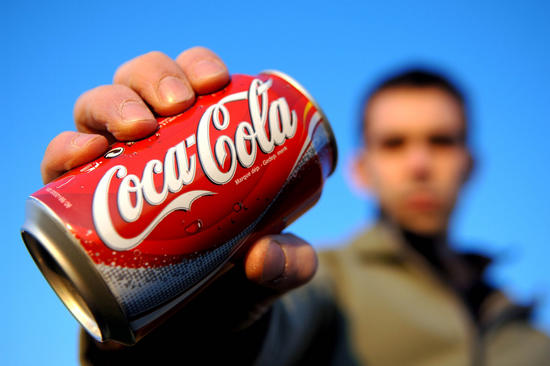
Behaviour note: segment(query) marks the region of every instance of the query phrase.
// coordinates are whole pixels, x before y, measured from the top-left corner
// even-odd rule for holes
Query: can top
[[[338,158],[337,146],[335,136],[331,126],[324,112],[316,101],[306,89],[298,82],[293,78],[285,73],[277,70],[269,69],[261,72],[261,74],[272,75],[284,80],[290,84],[308,99],[322,116],[324,122],[324,126],[329,136],[330,142],[333,147],[332,151],[334,156],[332,156],[333,162],[329,176],[333,173],[335,169],[337,164]]]

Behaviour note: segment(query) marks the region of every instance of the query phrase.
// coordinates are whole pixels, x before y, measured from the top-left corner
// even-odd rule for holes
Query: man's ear
[[[357,151],[352,160],[349,168],[350,172],[351,181],[355,188],[364,193],[370,191],[371,187],[371,178],[369,173],[367,161],[368,159],[368,153],[365,148],[361,148],[361,149]]]

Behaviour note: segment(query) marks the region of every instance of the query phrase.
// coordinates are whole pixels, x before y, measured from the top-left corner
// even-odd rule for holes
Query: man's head
[[[363,109],[362,131],[364,144],[354,163],[354,173],[361,186],[369,191],[378,199],[381,211],[392,220],[405,229],[421,235],[438,235],[446,232],[449,220],[461,187],[468,177],[472,168],[472,157],[466,144],[467,124],[463,95],[450,82],[438,74],[421,70],[413,70],[402,73],[383,82],[367,96]]]

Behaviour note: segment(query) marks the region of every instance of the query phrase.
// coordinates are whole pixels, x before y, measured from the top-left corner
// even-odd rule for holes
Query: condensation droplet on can
[[[160,135],[159,133],[155,133],[155,134],[149,137],[148,140],[150,142],[152,142],[158,140],[158,139]]]
[[[189,234],[194,234],[200,231],[203,225],[201,220],[195,220],[195,221],[188,225],[185,229],[185,231]]]
[[[238,202],[234,204],[233,207],[233,211],[238,212],[242,209],[242,204],[239,202]]]

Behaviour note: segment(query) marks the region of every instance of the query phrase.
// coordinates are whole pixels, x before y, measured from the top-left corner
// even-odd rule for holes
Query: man
[[[527,325],[525,310],[513,305],[482,281],[484,261],[481,257],[457,255],[447,245],[448,224],[460,190],[472,170],[473,160],[466,144],[467,124],[464,102],[458,90],[442,77],[425,72],[409,72],[382,83],[367,99],[362,127],[365,144],[353,165],[357,182],[377,198],[380,205],[380,222],[346,248],[320,254],[320,271],[309,285],[290,291],[310,281],[316,271],[317,259],[311,246],[294,236],[287,234],[265,237],[250,247],[242,266],[221,278],[164,325],[131,348],[110,344],[97,344],[84,335],[82,339],[82,362],[109,364],[127,362],[150,362],[204,364],[227,362],[239,364],[351,364],[355,362],[372,365],[466,365],[545,364],[550,358],[550,342]],[[195,93],[208,93],[219,89],[229,81],[229,75],[222,61],[208,49],[196,48],[183,52],[175,61],[158,52],[143,55],[121,66],[116,72],[113,85],[96,88],[81,96],[75,106],[75,123],[82,133],[66,132],[53,139],[47,149],[42,166],[44,180],[49,181],[66,170],[90,160],[106,151],[109,139],[128,140],[148,136],[156,127],[153,112],[159,115],[179,113],[192,104]]]

